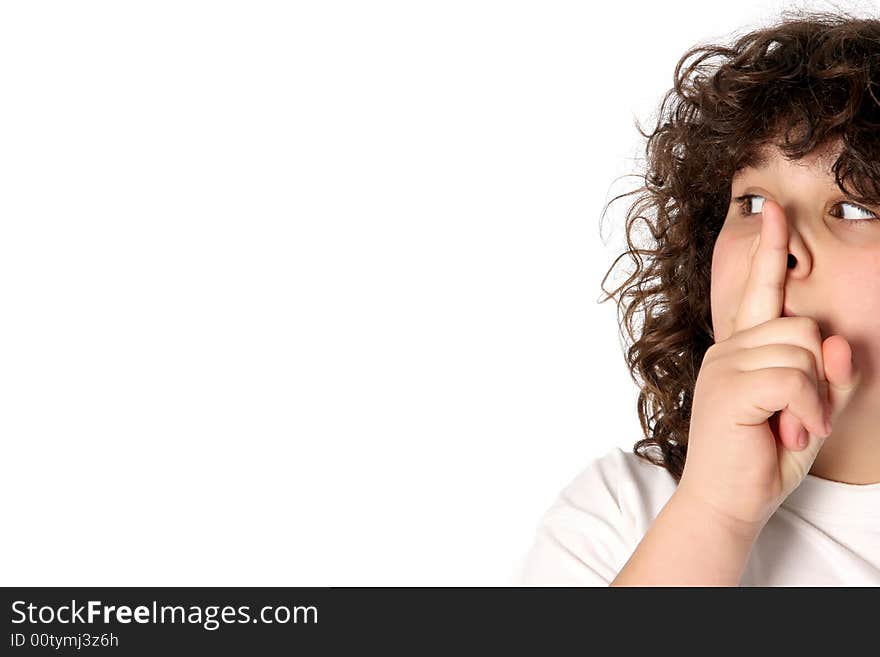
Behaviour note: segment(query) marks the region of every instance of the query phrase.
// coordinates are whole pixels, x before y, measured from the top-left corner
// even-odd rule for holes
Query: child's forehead
[[[774,143],[765,143],[754,146],[740,163],[733,179],[737,179],[749,174],[762,173],[777,173],[795,167],[805,170],[809,175],[833,181],[834,176],[832,168],[839,156],[842,148],[842,143],[839,139],[826,145],[817,147],[799,159],[789,160],[781,149]]]

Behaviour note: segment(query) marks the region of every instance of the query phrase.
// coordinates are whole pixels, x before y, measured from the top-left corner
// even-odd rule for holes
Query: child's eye
[[[750,216],[761,212],[763,205],[763,196],[752,194],[747,194],[733,198],[740,210],[741,216]],[[856,216],[842,216],[832,213],[833,216],[844,223],[858,223],[864,221],[872,221],[880,219],[872,212],[858,205],[847,202],[839,202],[833,207],[835,208],[848,206],[856,211]],[[753,199],[760,199],[760,203],[758,209],[754,211],[750,210],[750,204]]]

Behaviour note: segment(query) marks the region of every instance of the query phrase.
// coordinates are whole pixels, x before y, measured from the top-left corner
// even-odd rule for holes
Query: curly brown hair
[[[838,187],[855,200],[869,204],[880,201],[880,20],[834,12],[783,12],[774,24],[735,37],[731,45],[697,45],[686,52],[675,66],[674,85],[661,101],[655,130],[647,135],[636,120],[636,129],[647,141],[643,185],[610,201],[603,213],[616,199],[640,193],[627,212],[625,225],[627,250],[615,259],[600,285],[606,295],[600,303],[616,297],[620,335],[631,343],[625,350],[630,375],[639,387],[638,414],[644,437],[633,446],[633,453],[668,470],[679,482],[686,457],[693,392],[703,357],[714,341],[710,307],[711,260],[715,241],[728,212],[732,176],[743,167],[760,163],[763,149],[772,144],[791,161],[830,144],[841,144],[840,154],[832,167]],[[605,290],[605,281],[625,255],[631,257],[636,270],[614,291]],[[652,235],[647,245],[636,246],[632,236],[639,220]],[[644,321],[637,327],[635,318],[640,311]]]

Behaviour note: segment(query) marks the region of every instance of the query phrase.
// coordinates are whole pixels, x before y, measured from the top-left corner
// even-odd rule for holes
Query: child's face
[[[711,282],[711,313],[716,343],[727,339],[733,331],[733,323],[750,269],[750,249],[761,228],[761,205],[764,199],[771,199],[781,205],[788,221],[789,253],[796,258],[796,266],[787,270],[784,292],[784,306],[796,315],[813,317],[819,325],[822,339],[838,334],[846,338],[863,373],[862,387],[868,392],[876,379],[874,373],[880,360],[880,207],[849,204],[835,183],[831,167],[837,156],[839,145],[820,153],[811,153],[801,160],[790,162],[773,146],[763,152],[769,156],[765,165],[758,169],[748,168],[739,172],[732,181],[730,206],[713,251]],[[752,215],[743,217],[734,198],[747,193],[760,196],[746,202],[746,209]]]

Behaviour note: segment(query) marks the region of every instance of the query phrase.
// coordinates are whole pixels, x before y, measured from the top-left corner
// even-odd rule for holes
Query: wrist
[[[729,538],[742,544],[753,544],[765,525],[767,520],[753,521],[738,518],[720,509],[704,497],[695,493],[687,487],[680,483],[673,496],[676,502],[688,516],[699,520],[707,531],[723,534]]]
[[[737,586],[741,580],[755,540],[760,530],[756,524],[738,522],[721,513],[706,500],[696,495],[687,487],[680,487],[668,500],[612,584],[616,586]]]

